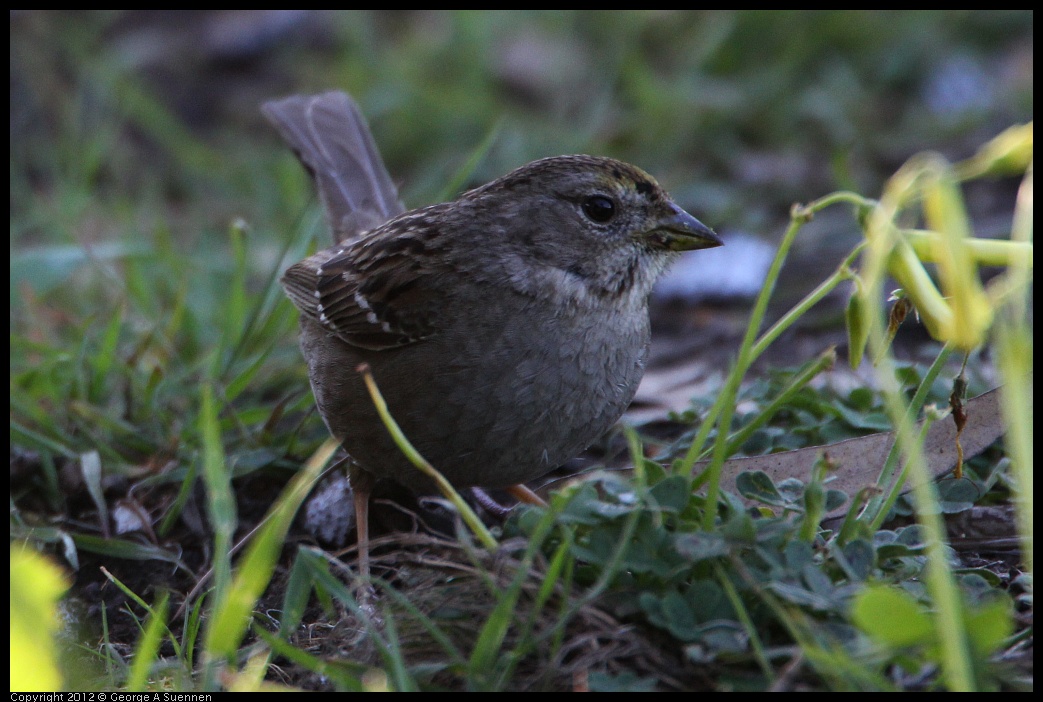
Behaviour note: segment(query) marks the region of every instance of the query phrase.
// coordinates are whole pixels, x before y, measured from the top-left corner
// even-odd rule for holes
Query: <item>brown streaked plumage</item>
[[[615,159],[582,155],[553,157],[532,162],[449,202],[403,213],[358,108],[341,92],[268,103],[265,108],[315,178],[338,244],[289,267],[281,281],[301,316],[301,345],[320,415],[353,459],[351,473],[363,546],[366,499],[374,479],[389,478],[421,490],[426,482],[397,450],[377,416],[356,367],[368,363],[394,417],[416,448],[456,486],[506,487],[535,478],[573,457],[608,429],[627,408],[643,373],[649,338],[647,300],[655,281],[677,251],[721,245],[715,234],[676,205],[648,173]]]

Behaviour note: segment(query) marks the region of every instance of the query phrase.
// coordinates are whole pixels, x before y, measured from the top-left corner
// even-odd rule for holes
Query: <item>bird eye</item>
[[[582,208],[587,217],[598,223],[605,223],[612,219],[615,213],[615,204],[612,199],[602,195],[594,195],[586,198],[582,203]]]

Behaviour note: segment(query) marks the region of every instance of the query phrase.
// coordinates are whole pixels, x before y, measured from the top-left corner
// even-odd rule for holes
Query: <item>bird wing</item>
[[[409,214],[392,221],[356,241],[322,251],[290,267],[285,273],[281,282],[291,300],[302,313],[349,344],[372,350],[396,348],[420,341],[438,331],[434,321],[448,302],[445,283],[430,266],[425,250],[430,239],[425,233],[436,219],[423,216],[424,210],[419,214]]]

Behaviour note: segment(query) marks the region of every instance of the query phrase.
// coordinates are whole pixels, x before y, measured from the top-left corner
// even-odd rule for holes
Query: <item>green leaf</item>
[[[848,351],[850,368],[856,369],[860,366],[868,339],[870,324],[867,318],[868,310],[860,288],[857,284],[848,301],[846,309],[846,324],[848,339]]]
[[[655,505],[662,510],[677,513],[682,512],[689,503],[691,481],[687,476],[673,475],[659,481],[649,490],[649,494]]]
[[[234,660],[235,654],[250,621],[250,612],[270,581],[289,527],[303,501],[308,494],[338,445],[334,439],[328,439],[287,486],[274,504],[260,527],[251,539],[229,586],[224,593],[218,592],[206,638],[206,649],[214,659]]]
[[[128,692],[143,692],[148,690],[147,682],[153,670],[153,664],[157,662],[157,655],[166,629],[166,616],[169,598],[168,594],[164,593],[160,597],[158,604],[149,612],[147,623],[135,651],[125,688]]]
[[[814,553],[810,544],[806,542],[797,540],[792,540],[786,544],[783,553],[786,566],[793,571],[798,571],[808,565],[814,565]]]
[[[1008,596],[1002,593],[996,593],[996,596],[984,605],[972,608],[965,618],[969,635],[969,639],[977,654],[984,656],[989,656],[1002,646],[1014,631],[1013,610],[1013,604]]]
[[[826,492],[826,499],[824,508],[826,513],[830,513],[838,509],[846,503],[848,499],[848,497],[846,493],[840,490],[834,489],[828,489]]]
[[[855,598],[852,610],[852,621],[864,632],[879,643],[892,648],[900,648],[929,642],[933,636],[933,629],[930,617],[925,608],[910,595],[899,588],[876,584],[869,586]]]
[[[55,638],[59,630],[58,603],[62,593],[70,586],[65,573],[48,559],[23,546],[12,543],[10,557],[10,621],[11,643],[10,650],[11,692],[17,692],[62,689],[62,673],[58,661]]]
[[[785,502],[779,492],[771,478],[763,471],[741,472],[736,479],[736,488],[743,497],[774,506],[783,506]]]
[[[794,584],[779,582],[772,582],[768,586],[771,591],[790,603],[811,608],[818,611],[830,611],[836,609],[837,604],[833,599],[811,591]]]
[[[694,614],[686,598],[677,592],[669,592],[660,602],[660,609],[666,623],[666,628],[678,639],[682,641],[694,640],[693,636],[697,622]]]
[[[696,532],[677,535],[675,539],[675,548],[682,557],[694,563],[723,556],[728,553],[728,545],[722,534],[711,532]]]
[[[178,564],[180,561],[177,552],[167,550],[157,545],[113,538],[106,538],[84,534],[74,534],[72,538],[79,550],[96,553],[126,560],[158,560]]]
[[[702,623],[720,620],[736,620],[737,615],[723,588],[717,581],[708,579],[699,579],[692,583],[684,593],[686,599],[697,620]]]
[[[591,672],[588,678],[589,689],[593,692],[650,692],[655,690],[657,681],[652,677],[641,677],[631,671],[624,671],[616,676],[606,673]]]
[[[834,549],[834,555],[838,563],[851,580],[863,581],[871,575],[875,566],[876,554],[872,544],[864,539],[853,539],[839,551]]]

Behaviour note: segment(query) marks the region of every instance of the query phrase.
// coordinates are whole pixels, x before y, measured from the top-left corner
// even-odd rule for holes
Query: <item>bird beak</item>
[[[724,243],[711,229],[682,209],[671,203],[670,212],[657,220],[653,228],[646,233],[645,237],[654,247],[675,251],[682,251],[702,249],[720,246]]]

